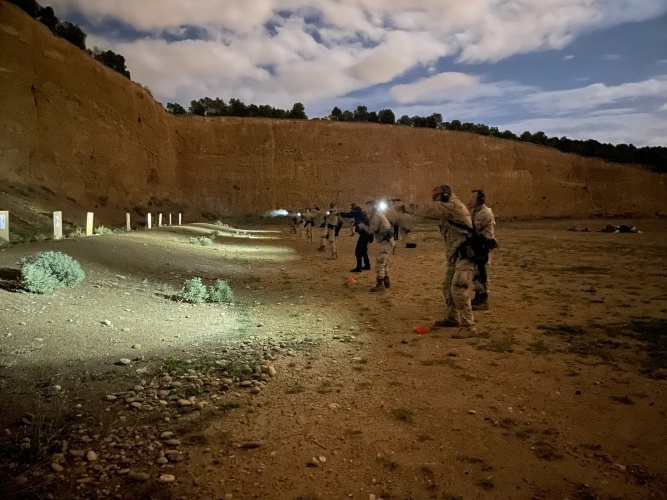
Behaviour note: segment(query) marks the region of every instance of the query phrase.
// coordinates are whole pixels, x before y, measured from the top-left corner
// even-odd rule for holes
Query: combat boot
[[[387,276],[385,276],[383,280],[385,289],[386,288],[390,288],[390,278]]]
[[[385,287],[383,278],[378,278],[374,287],[370,289],[370,292],[381,292],[383,291]]]
[[[488,297],[488,293],[478,293],[475,297],[471,302],[472,308],[474,310],[489,310]]]
[[[326,247],[324,245],[320,245],[322,246],[318,247],[317,251],[322,252],[326,251]]]
[[[353,269],[349,271],[353,273],[358,273],[362,272],[362,268],[360,267],[356,267]]]
[[[367,264],[362,267],[362,270],[371,270],[371,268],[370,264]]]
[[[478,335],[475,326],[468,326],[466,327],[461,327],[458,332],[452,334],[452,339],[464,339],[476,337]]]
[[[444,318],[446,319],[436,321],[433,326],[436,328],[449,327],[459,327],[460,323],[459,322],[449,318]]]

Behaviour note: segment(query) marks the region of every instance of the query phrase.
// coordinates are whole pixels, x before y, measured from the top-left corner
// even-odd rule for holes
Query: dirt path
[[[490,266],[492,309],[476,314],[481,338],[455,342],[444,329],[417,336],[412,329],[442,317],[440,286],[444,265],[441,243],[432,228],[425,227],[415,234],[416,250],[399,248],[392,262],[392,289],[381,295],[367,293],[375,277],[365,272],[356,284],[346,284],[352,264],[353,237],[341,236],[340,261],[329,261],[311,245],[283,232],[278,240],[219,237],[210,248],[187,244],[190,234],[211,232],[206,226],[13,247],[0,253],[0,267],[9,269],[19,257],[41,248],[59,248],[78,259],[90,275],[85,285],[46,298],[1,291],[3,310],[1,347],[8,367],[0,371],[4,403],[18,402],[4,417],[5,425],[27,410],[36,391],[18,387],[19,381],[71,404],[82,391],[52,373],[80,373],[85,366],[88,412],[134,415],[155,434],[172,430],[181,441],[180,460],[155,466],[156,449],[147,459],[150,481],[134,487],[112,467],[106,484],[98,478],[67,490],[67,480],[75,481],[74,463],[66,460],[65,479],[53,478],[49,491],[56,499],[66,492],[80,497],[213,498],[667,498],[667,398],[665,394],[667,371],[667,222],[642,220],[643,235],[567,233],[562,222],[500,224],[497,232],[501,247]],[[237,386],[209,400],[210,407],[165,418],[166,412],[133,412],[118,404],[98,403],[109,390],[124,391],[142,381],[149,385],[165,369],[164,360],[193,362],[210,355],[219,361],[244,342],[275,353],[277,376],[255,394]],[[192,275],[228,280],[237,294],[236,306],[186,306],[165,299],[165,284],[175,288]],[[119,356],[134,358],[131,369],[114,365]],[[177,481],[163,485],[156,480],[161,473],[173,474]],[[16,477],[45,469],[36,466],[26,473],[15,458]],[[103,426],[93,444],[114,431]],[[68,395],[53,396],[55,383]],[[44,346],[20,351],[27,343]],[[112,328],[99,324],[109,318]],[[101,456],[105,464],[117,459]]]

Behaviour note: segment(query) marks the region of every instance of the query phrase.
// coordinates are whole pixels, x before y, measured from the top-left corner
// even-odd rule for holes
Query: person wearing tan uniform
[[[490,241],[495,241],[494,234],[495,221],[493,211],[485,204],[486,198],[485,193],[481,190],[474,190],[472,198],[468,204],[473,222],[474,232]],[[475,273],[473,281],[475,296],[471,303],[474,310],[488,310],[488,285],[487,266],[489,262],[488,252],[484,257],[475,263]]]
[[[359,224],[359,228],[367,232],[370,236],[378,245],[378,250],[376,256],[376,285],[369,291],[374,292],[378,292],[382,291],[386,288],[390,288],[390,282],[388,269],[389,257],[393,248],[393,227],[386,217],[378,207],[376,201],[368,201],[366,204],[366,212],[369,218],[369,225],[367,226],[363,223]]]
[[[434,327],[462,327],[451,337],[457,339],[469,338],[477,335],[474,318],[471,307],[472,285],[472,280],[474,273],[474,264],[465,250],[469,232],[466,228],[471,229],[472,221],[467,206],[455,196],[448,185],[442,185],[433,189],[432,194],[433,203],[424,204],[396,204],[395,209],[415,216],[437,222],[444,240],[447,260],[447,268],[443,283],[443,295],[446,307],[446,317],[436,322]]]
[[[331,259],[338,259],[338,254],[337,239],[340,228],[340,221],[339,212],[335,203],[336,202],[331,202],[325,218],[326,230],[326,239],[328,240],[331,253]]]

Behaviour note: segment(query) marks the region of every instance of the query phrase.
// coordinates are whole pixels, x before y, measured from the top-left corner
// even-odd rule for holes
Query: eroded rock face
[[[0,87],[5,90],[0,97],[0,180],[4,185],[40,186],[43,209],[60,209],[69,200],[73,211],[77,206],[95,210],[97,222],[122,220],[123,213],[130,210],[140,221],[147,210],[182,211],[187,220],[199,220],[203,213],[248,212],[260,213],[272,208],[289,208],[338,200],[340,207],[372,197],[389,196],[412,200],[428,200],[432,186],[448,182],[464,200],[473,188],[484,188],[497,216],[583,216],[628,213],[651,216],[664,209],[661,204],[667,196],[665,178],[640,167],[624,166],[562,153],[549,148],[457,132],[411,129],[406,127],[312,121],[171,116],[144,88],[92,59],[88,54],[50,33],[48,29],[12,5],[0,1]]]

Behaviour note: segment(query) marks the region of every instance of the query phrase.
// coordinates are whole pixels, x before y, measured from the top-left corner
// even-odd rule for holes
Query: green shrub
[[[207,300],[210,302],[225,303],[232,303],[234,300],[234,296],[232,291],[227,282],[223,280],[218,280],[210,289]]]
[[[106,227],[102,225],[97,227],[94,231],[95,234],[99,235],[103,235],[114,234],[114,230]]]
[[[199,244],[203,246],[207,246],[212,244],[213,242],[210,238],[206,237],[198,237],[200,238],[195,237],[191,237],[189,241],[192,244]]]
[[[206,286],[202,283],[201,278],[197,277],[187,280],[186,280],[183,287],[177,297],[184,302],[195,303],[195,304],[205,302],[208,296]]]
[[[21,261],[22,286],[29,292],[43,294],[50,294],[58,289],[73,286],[82,282],[85,278],[85,273],[77,261],[66,254],[59,252],[47,251],[49,252],[40,252],[26,258]]]
[[[85,231],[80,227],[76,227],[75,229],[68,233],[67,238],[82,238],[86,236]]]

